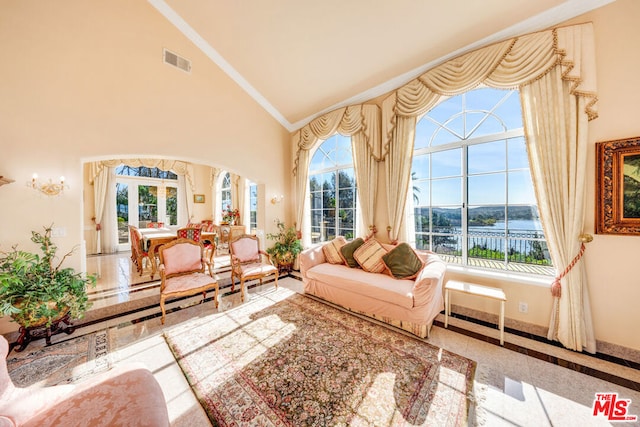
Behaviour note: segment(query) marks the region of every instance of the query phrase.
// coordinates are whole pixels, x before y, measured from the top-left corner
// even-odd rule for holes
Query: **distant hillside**
[[[505,220],[505,208],[497,206],[485,206],[481,207],[469,208],[468,212],[469,216],[469,225],[492,225],[497,221],[501,221]],[[435,224],[449,226],[461,226],[461,209],[433,208]],[[537,211],[535,206],[514,206],[509,208],[509,218],[512,220],[535,220],[534,215]],[[429,208],[417,208],[416,215],[428,216]]]

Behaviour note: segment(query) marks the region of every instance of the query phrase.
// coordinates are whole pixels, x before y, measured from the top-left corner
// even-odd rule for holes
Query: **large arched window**
[[[356,225],[356,186],[351,145],[351,138],[336,134],[323,142],[316,150],[311,160],[309,169],[310,209],[311,239],[312,243],[328,241],[340,235],[350,239],[354,238]]]
[[[481,88],[444,100],[417,122],[412,169],[412,195],[416,248],[437,251],[447,262],[471,266],[552,275],[551,263],[540,221],[530,173],[522,122],[522,115],[518,91]]]

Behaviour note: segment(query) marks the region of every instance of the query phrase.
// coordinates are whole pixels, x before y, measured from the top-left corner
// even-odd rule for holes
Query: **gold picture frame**
[[[203,194],[194,194],[194,203],[204,203],[205,201],[205,195]]]
[[[604,234],[640,235],[640,137],[636,137],[596,143],[596,234]]]

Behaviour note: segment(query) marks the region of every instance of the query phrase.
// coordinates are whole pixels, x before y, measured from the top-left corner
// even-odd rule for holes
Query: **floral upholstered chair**
[[[150,371],[141,364],[128,364],[119,366],[91,377],[79,383],[40,387],[35,385],[23,388],[14,385],[9,375],[6,360],[9,349],[8,341],[0,334],[0,404],[0,426],[14,427],[23,426],[169,426],[169,417],[162,389]]]
[[[184,238],[192,240],[197,242],[200,241],[202,230],[200,227],[188,227],[186,228],[182,228],[177,230],[177,234],[178,238]]]
[[[245,286],[244,284],[246,280],[259,279],[261,285],[264,277],[275,274],[275,287],[278,288],[278,270],[272,263],[269,254],[260,250],[258,238],[254,235],[247,235],[245,234],[235,239],[229,243],[232,270],[231,277],[233,292],[235,285],[235,277],[240,278],[241,290],[241,299],[244,303],[245,291]]]
[[[148,222],[147,224],[147,228],[163,228],[164,226],[164,222]]]
[[[161,321],[164,325],[165,317],[165,299],[191,295],[203,293],[203,302],[206,298],[206,291],[213,289],[215,306],[218,307],[218,278],[212,274],[212,267],[208,268],[209,273],[205,275],[205,267],[209,264],[204,255],[204,248],[202,243],[183,238],[179,238],[160,247],[159,254],[161,264],[159,268],[161,277],[161,289],[160,302],[162,313]]]

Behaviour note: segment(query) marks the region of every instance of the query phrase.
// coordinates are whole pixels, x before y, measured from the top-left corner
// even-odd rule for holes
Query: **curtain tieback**
[[[101,229],[101,225],[100,223],[96,223],[95,227],[96,231],[100,231]]]
[[[387,226],[387,231],[389,240],[391,245],[396,245],[398,244],[398,240],[396,239],[392,239],[391,236],[391,232],[392,228],[391,226]]]
[[[561,279],[565,277],[583,256],[586,248],[585,243],[591,242],[593,239],[592,235],[586,234],[580,235],[580,240],[582,241],[580,249],[578,253],[574,258],[571,263],[567,266],[563,272],[555,278],[551,285],[551,290],[552,296],[560,298],[561,296]]]
[[[370,232],[366,237],[365,240],[369,240],[370,238],[374,237],[377,232],[377,227],[374,225],[370,225],[368,228]]]

